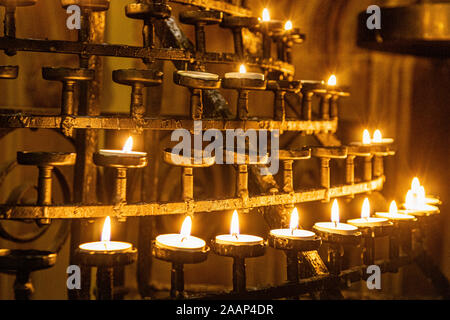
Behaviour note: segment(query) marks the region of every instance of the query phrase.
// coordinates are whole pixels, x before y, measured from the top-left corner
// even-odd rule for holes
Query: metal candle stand
[[[203,111],[202,90],[207,90],[218,89],[220,86],[220,80],[218,75],[207,73],[195,72],[194,73],[186,72],[175,71],[173,74],[173,80],[175,84],[189,88],[191,96],[190,101],[190,112],[192,120],[201,120],[203,115]],[[202,76],[211,76],[215,79],[198,78]],[[193,76],[195,73],[199,76]]]
[[[268,80],[267,83],[267,90],[273,91],[275,95],[274,108],[274,118],[284,122],[286,119],[286,107],[285,96],[287,92],[296,94],[300,92],[301,88],[301,81],[277,80]]]
[[[114,270],[117,268],[122,268],[135,262],[137,258],[137,250],[134,248],[130,248],[125,250],[105,251],[87,250],[77,249],[76,253],[75,253],[80,264],[85,266],[97,268],[96,278],[97,280],[96,286],[97,288],[97,292],[96,296],[97,300],[114,300]]]
[[[262,42],[263,50],[263,59],[270,59],[271,55],[271,50],[272,46],[271,45],[274,40],[276,40],[277,36],[283,32],[283,22],[276,20],[271,20],[267,21],[260,21],[258,28],[261,33],[263,38]]]
[[[388,222],[388,224],[382,226],[362,227],[358,227],[362,234],[363,242],[362,258],[363,264],[368,266],[375,264],[375,242],[376,238],[379,238],[389,236],[392,234],[394,228],[392,227],[394,226],[392,222]]]
[[[152,254],[155,258],[172,263],[171,276],[171,281],[170,298],[185,298],[184,285],[184,264],[195,264],[203,262],[207,259],[209,249],[206,245],[201,251],[189,251],[181,249],[169,248],[164,247],[160,246],[153,241],[152,244]]]
[[[249,108],[248,110],[248,101],[249,91],[266,90],[266,81],[261,79],[249,79],[241,78],[243,79],[231,78],[223,78],[222,81],[222,88],[238,90],[237,111],[237,120],[246,120],[248,117]]]
[[[286,255],[287,277],[288,282],[293,283],[299,283],[299,276],[300,272],[299,267],[299,253],[303,252],[312,251],[318,250],[321,245],[321,239],[318,235],[313,239],[298,239],[284,238],[278,237],[272,234],[269,234],[268,241],[268,245],[274,249],[283,250]]]
[[[0,249],[0,272],[11,274],[15,274],[16,278],[14,284],[15,300],[29,300],[34,290],[30,277],[31,272],[42,270],[52,267],[56,262],[57,254],[48,251],[30,250],[18,250]]]
[[[416,228],[418,224],[418,220],[416,218],[412,220],[396,220],[392,221],[393,225],[393,229],[389,237],[389,260],[393,262],[390,265],[389,272],[398,272],[399,267],[396,262],[398,262],[400,257],[400,250],[402,247],[406,254],[411,252],[412,244],[412,229]]]
[[[240,245],[224,244],[218,243],[214,240],[211,240],[211,247],[214,253],[221,256],[232,257],[233,259],[233,292],[238,293],[242,293],[246,291],[246,270],[245,259],[255,257],[259,257],[264,255],[266,251],[266,247],[264,243],[259,244],[245,245]]]
[[[257,18],[253,17],[228,16],[224,16],[220,25],[222,28],[226,28],[231,30],[233,34],[234,48],[235,53],[239,58],[244,58],[244,46],[242,32],[242,28],[252,29],[256,28],[259,24],[259,20]]]

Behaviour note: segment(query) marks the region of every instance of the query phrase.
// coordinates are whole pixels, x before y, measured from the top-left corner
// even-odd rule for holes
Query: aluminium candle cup
[[[345,245],[352,245],[359,246],[361,242],[362,234],[355,226],[356,229],[343,234],[338,233],[330,232],[328,228],[323,228],[320,223],[316,223],[313,227],[313,229],[318,236],[320,236],[323,242],[334,243]]]
[[[0,249],[0,272],[8,273],[27,272],[31,272],[51,268],[56,262],[57,254],[49,251],[32,250],[8,249]]]
[[[163,245],[157,241],[152,241],[152,255],[157,259],[173,263],[184,264],[195,264],[200,263],[206,260],[210,250],[208,246],[204,245],[203,247],[191,250],[187,250],[185,249],[168,246]]]
[[[211,247],[213,252],[221,256],[233,257],[238,258],[247,258],[263,256],[266,251],[266,247],[263,239],[259,237],[253,236],[256,240],[252,243],[247,244],[241,243],[236,243],[225,241],[226,242],[217,241],[217,237],[211,240]]]
[[[173,72],[173,80],[175,84],[193,89],[216,89],[220,88],[220,84],[221,82],[220,77],[216,74],[204,72],[194,71],[185,71],[181,70]]]
[[[0,66],[0,79],[15,79],[18,77],[19,67],[17,66]]]
[[[414,216],[419,217],[424,217],[433,216],[439,214],[440,214],[440,208],[432,205],[426,204],[419,208],[415,209],[407,209],[405,208],[405,204],[402,204],[402,210],[398,210],[403,213]]]
[[[76,256],[79,258],[80,264],[88,266],[103,267],[114,267],[127,265],[131,264],[135,262],[137,258],[137,249],[132,246],[131,244],[123,242],[118,243],[128,244],[125,249],[111,250],[98,250],[88,249],[86,245],[100,243],[98,242],[91,242],[82,244],[77,248],[76,252]],[[111,243],[116,243],[115,241],[111,241]]]
[[[411,215],[400,213],[392,214],[389,212],[377,212],[376,211],[375,216],[389,219],[393,224],[395,229],[396,228],[413,228],[417,221],[418,221],[417,218]],[[397,211],[401,211],[403,210],[399,210]]]
[[[109,9],[110,1],[111,0],[61,0],[61,4],[64,9],[65,9],[72,5],[76,5],[80,7],[94,11],[104,11]]]
[[[263,79],[238,78],[237,78],[226,78],[222,79],[222,88],[228,89],[239,90],[265,90],[266,88],[266,81]]]
[[[267,90],[276,91],[281,91],[295,93],[301,92],[300,91],[302,87],[301,81],[297,80],[290,81],[288,80],[268,80],[267,83],[267,87],[266,85]]]
[[[22,152],[17,152],[17,162],[22,165],[47,166],[66,166],[75,164],[76,157],[76,153],[52,152],[28,152],[24,151]]]
[[[393,230],[394,224],[386,218],[378,217],[369,217],[369,219],[361,218],[347,220],[347,224],[356,226],[360,230],[362,234],[366,236],[381,237],[390,235]],[[368,223],[365,222],[368,221]]]
[[[120,150],[101,150],[98,152],[94,153],[93,158],[95,164],[99,166],[121,168],[141,168],[147,166],[147,153],[143,152],[138,152],[132,151],[128,152],[124,152]]]
[[[268,245],[274,249],[283,250],[308,251],[318,250],[321,244],[321,238],[314,233],[309,231],[311,234],[310,236],[302,237],[279,235],[285,232],[277,232],[280,230],[286,230],[290,232],[290,229],[275,229],[270,231],[268,238]],[[306,229],[301,231],[307,231]],[[300,230],[299,228],[295,230]]]

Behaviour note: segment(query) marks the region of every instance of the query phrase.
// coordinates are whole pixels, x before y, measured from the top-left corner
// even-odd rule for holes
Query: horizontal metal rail
[[[291,203],[300,203],[324,200],[327,198],[327,191],[331,198],[339,197],[368,192],[381,189],[386,178],[382,176],[371,181],[363,182],[352,185],[347,185],[335,186],[329,189],[321,188],[309,190],[298,191],[291,194],[287,193],[279,194],[253,196],[245,200],[241,198],[235,198],[211,200],[205,200],[186,202],[152,203],[148,203],[128,204],[116,206],[110,205],[55,205],[47,206],[25,205],[0,205],[0,219],[42,219],[46,218],[53,219],[96,218],[100,218],[108,216],[117,217],[136,217],[179,214],[183,214],[187,212],[201,213],[202,212],[214,212],[237,209],[237,210],[288,204]]]
[[[171,2],[196,6],[201,8],[220,11],[234,15],[239,16],[252,16],[252,12],[248,9],[243,7],[224,2],[225,1],[207,0],[168,0]]]
[[[187,119],[161,118],[144,118],[142,122],[136,122],[133,118],[127,117],[93,116],[70,116],[70,124],[73,129],[99,129],[122,130],[130,130],[138,128],[150,130],[174,130],[182,128],[189,130],[194,130],[194,120]],[[244,121],[216,119],[205,119],[201,121],[203,130],[212,129],[222,130],[233,129],[275,130],[290,131],[305,131],[317,133],[324,132],[332,133],[336,132],[338,123],[337,119],[329,120],[291,120],[281,121],[257,119],[252,119]],[[53,129],[59,129],[61,125],[61,116],[39,115],[29,115],[21,113],[14,114],[0,114],[0,128],[30,128]]]

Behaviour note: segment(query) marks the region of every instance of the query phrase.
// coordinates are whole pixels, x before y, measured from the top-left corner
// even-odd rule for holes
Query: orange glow
[[[392,215],[396,215],[398,212],[398,210],[395,200],[393,200],[390,205],[389,209],[389,213]]]
[[[236,210],[234,210],[232,217],[230,230],[230,234],[233,235],[239,235],[239,221],[238,214]]]
[[[366,219],[370,217],[370,204],[368,198],[365,198],[362,207],[361,214],[361,218]]]
[[[339,223],[339,206],[337,200],[338,199],[334,199],[332,206],[331,215],[331,221],[337,224]]]
[[[111,221],[109,216],[107,216],[104,223],[103,228],[101,239],[102,242],[109,242],[111,237]]]
[[[133,144],[133,140],[131,136],[127,139],[127,140],[122,150],[122,151],[126,153],[127,152],[131,152],[132,150]]]
[[[290,223],[290,229],[293,230],[298,229],[299,223],[299,214],[297,208],[294,208],[291,214]]]
[[[335,75],[334,74],[330,76],[327,83],[328,83],[329,86],[336,86],[337,84],[337,79]]]

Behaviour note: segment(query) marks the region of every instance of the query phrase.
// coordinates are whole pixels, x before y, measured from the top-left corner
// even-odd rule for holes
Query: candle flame
[[[270,17],[269,10],[266,8],[264,8],[262,14],[262,20],[265,21],[270,21]]]
[[[419,179],[416,177],[414,177],[411,184],[411,189],[413,193],[419,193],[420,183]]]
[[[373,135],[373,140],[371,140],[375,143],[381,143],[382,141],[382,135],[380,130],[379,129],[375,130],[375,131]]]
[[[285,31],[287,31],[292,30],[293,26],[292,22],[289,20],[285,23],[284,27]]]
[[[398,213],[398,209],[396,203],[396,202],[397,201],[393,200],[390,205],[389,209],[389,213],[392,215],[396,215]]]
[[[369,132],[366,128],[363,132],[363,140],[362,138],[363,144],[371,144],[371,137]]]
[[[336,86],[337,84],[337,79],[335,75],[334,74],[330,76],[327,83],[328,83],[329,86]]]
[[[232,217],[230,230],[230,234],[233,235],[239,235],[239,221],[238,214],[236,210],[234,210]]]
[[[299,223],[299,214],[297,208],[294,208],[291,214],[290,221],[290,227],[291,231],[298,229]]]
[[[107,216],[104,223],[103,228],[101,239],[102,242],[106,242],[110,241],[111,235],[111,220],[109,216]]]
[[[240,73],[246,73],[246,71],[247,73],[246,68],[244,64],[241,64],[239,70]]]
[[[190,216],[187,216],[184,221],[181,228],[180,233],[180,234],[183,240],[189,237],[191,232],[192,224],[192,220]]]
[[[338,225],[339,222],[339,206],[337,200],[338,199],[334,199],[332,206],[331,215],[331,221]]]
[[[122,150],[124,152],[131,152],[132,150],[133,144],[133,140],[131,136],[127,139],[127,140]]]
[[[370,204],[368,198],[365,198],[362,207],[361,214],[361,218],[366,219],[368,219],[370,216]]]

